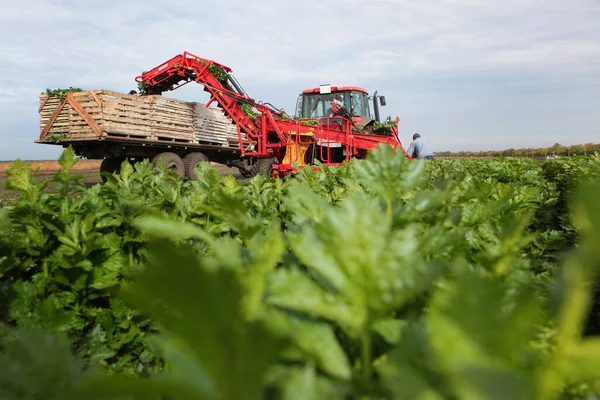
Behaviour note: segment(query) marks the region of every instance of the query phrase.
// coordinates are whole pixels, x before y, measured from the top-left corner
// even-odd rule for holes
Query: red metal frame
[[[298,135],[312,133],[315,143],[319,140],[340,143],[346,147],[347,159],[358,155],[359,150],[370,151],[382,142],[401,149],[408,156],[398,137],[397,131],[398,117],[391,136],[358,134],[353,133],[351,121],[338,116],[333,118],[343,121],[341,129],[332,129],[329,118],[322,119],[317,127],[305,125],[296,120],[281,120],[284,110],[276,110],[260,101],[256,102],[245,94],[229,85],[232,69],[222,64],[195,55],[186,51],[182,54],[176,56],[136,78],[138,82],[143,81],[149,86],[164,91],[174,90],[192,81],[202,84],[211,96],[207,106],[216,101],[237,126],[241,157],[277,157],[280,163],[283,157],[284,150],[287,146],[289,133],[294,131]],[[261,114],[255,121],[248,117],[238,103],[240,101],[250,104]],[[224,84],[212,75],[209,69],[213,64],[228,74],[228,83]],[[295,170],[290,164],[279,164],[274,166],[274,175],[284,175]],[[340,90],[357,90],[367,93],[365,89],[349,86],[343,87],[331,87],[332,92]],[[255,144],[253,151],[247,151],[242,141],[244,137]],[[302,93],[318,92],[319,88],[306,90]],[[328,162],[322,164],[336,165]]]
[[[359,91],[368,94],[367,90],[363,88],[354,86],[344,86],[340,87],[334,86],[330,86],[331,93],[333,93],[339,91]],[[320,93],[320,87],[316,88],[303,90],[302,94]]]

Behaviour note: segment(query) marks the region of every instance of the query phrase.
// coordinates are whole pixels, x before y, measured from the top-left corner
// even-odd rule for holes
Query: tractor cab
[[[331,117],[333,113],[332,103],[336,98],[343,103],[346,109],[352,117],[359,117],[367,123],[371,122],[374,119],[371,113],[369,100],[372,99],[375,113],[375,120],[379,121],[379,105],[384,106],[385,102],[385,96],[377,96],[377,91],[371,98],[364,88],[350,86],[338,87],[327,84],[317,88],[304,90],[298,98],[296,107],[295,118],[309,118],[320,119],[326,117]]]

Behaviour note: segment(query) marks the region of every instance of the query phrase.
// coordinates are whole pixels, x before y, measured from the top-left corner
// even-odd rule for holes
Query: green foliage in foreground
[[[21,199],[12,207],[0,210],[0,305],[4,327],[0,349],[0,398],[5,399],[428,399],[534,399],[579,398],[600,391],[600,339],[582,334],[588,326],[594,280],[600,265],[599,160],[539,165],[528,160],[412,162],[382,146],[366,160],[317,172],[308,169],[285,181],[257,176],[243,186],[231,177],[220,178],[209,163],[198,167],[199,181],[187,182],[163,170],[156,174],[149,163],[123,164],[120,175],[108,175],[108,183],[87,189],[70,170],[75,161],[70,149],[61,156],[57,194],[47,194],[22,163],[17,163],[10,172],[8,186],[21,192]]]

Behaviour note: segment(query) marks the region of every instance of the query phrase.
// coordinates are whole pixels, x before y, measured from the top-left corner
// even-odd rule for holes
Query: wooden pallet
[[[69,93],[64,99],[44,94],[40,95],[40,140],[52,140],[58,136],[70,140],[77,140],[107,138],[121,138],[142,139],[180,143],[204,143],[232,147],[232,143],[239,142],[236,125],[219,108],[207,107],[202,103],[188,102],[156,95],[142,96],[130,95],[107,90],[89,90],[89,91]]]

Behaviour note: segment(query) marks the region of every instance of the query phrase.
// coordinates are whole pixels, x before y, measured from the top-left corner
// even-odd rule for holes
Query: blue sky
[[[400,116],[400,138],[406,146],[415,131],[429,138],[434,150],[478,150],[550,146],[556,142],[566,145],[600,140],[600,0],[432,0],[404,1],[400,0],[256,1],[222,0],[211,2],[181,0],[177,2],[147,0],[143,2],[54,0],[30,0],[22,4],[1,0],[0,32],[0,160],[23,159],[55,159],[60,153],[60,148],[32,143],[39,135],[38,95],[47,88],[76,87],[126,92],[135,87],[135,76],[186,50],[229,66],[250,96],[292,111],[300,90],[324,83],[361,86],[386,96],[387,106],[382,109],[383,116]],[[199,85],[189,86],[164,95],[190,101],[206,101],[206,96]]]

